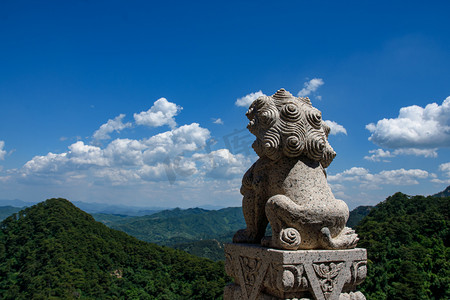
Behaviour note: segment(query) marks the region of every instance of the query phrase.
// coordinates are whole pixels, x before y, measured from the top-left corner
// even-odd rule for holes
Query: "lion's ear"
[[[327,140],[322,158],[320,162],[323,168],[327,168],[329,166],[336,156],[336,153]]]
[[[323,120],[322,123],[322,127],[324,131],[327,138],[328,138],[329,134],[331,130],[331,129]]]

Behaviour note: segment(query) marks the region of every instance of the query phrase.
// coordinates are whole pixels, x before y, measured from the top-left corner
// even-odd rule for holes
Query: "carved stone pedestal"
[[[322,300],[361,300],[366,299],[361,292],[355,292],[356,286],[363,282],[366,276],[367,266],[367,255],[365,249],[331,250],[300,250],[292,251],[267,248],[252,244],[225,244],[226,261],[225,265],[226,273],[234,279],[234,283],[225,287],[224,300],[241,299],[245,300],[294,299],[305,300],[309,299]]]

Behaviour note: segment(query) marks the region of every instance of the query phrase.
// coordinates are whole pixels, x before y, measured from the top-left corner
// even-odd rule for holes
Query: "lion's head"
[[[282,88],[278,92],[271,96],[262,96],[255,100],[250,106],[246,114],[250,121],[247,127],[251,133],[255,135],[256,139],[252,146],[256,153],[261,157],[266,156],[273,160],[277,160],[283,156],[292,157],[298,157],[304,155],[313,160],[320,162],[324,168],[328,167],[336,155],[336,154],[327,141],[330,128],[326,123],[322,121],[321,112],[312,106],[309,98],[305,97],[296,98]]]

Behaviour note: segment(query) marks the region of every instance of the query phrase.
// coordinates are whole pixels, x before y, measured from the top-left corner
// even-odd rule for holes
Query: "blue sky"
[[[244,115],[250,100],[261,94],[271,95],[283,87],[293,94],[308,96],[333,128],[329,141],[338,154],[328,170],[328,178],[336,197],[345,200],[351,208],[360,205],[376,204],[395,192],[429,195],[442,190],[450,183],[450,28],[448,1],[344,1],[163,1],[1,1],[0,6],[0,199],[18,199],[37,202],[52,197],[63,197],[75,201],[143,206],[192,207],[200,205],[237,206],[241,203],[239,188],[243,173],[257,159],[250,146],[253,140],[245,128],[248,121]]]

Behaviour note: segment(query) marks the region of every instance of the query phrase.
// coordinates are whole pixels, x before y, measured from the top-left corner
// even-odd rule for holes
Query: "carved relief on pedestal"
[[[293,298],[317,300],[365,300],[364,294],[355,291],[356,287],[365,279],[367,271],[366,251],[362,249],[332,251],[332,250],[289,251],[264,248],[259,246],[236,244],[227,244],[225,248],[226,256],[226,273],[234,278],[234,284],[227,286],[225,300],[238,299],[246,300],[275,299],[289,299]]]
[[[309,287],[309,284],[305,273],[303,264],[290,264],[272,263],[269,267],[264,280],[264,289],[275,294],[282,294],[286,292],[290,293],[298,291],[307,291]]]
[[[337,283],[337,278],[340,273],[344,267],[344,262],[337,263],[331,262],[332,263],[327,263],[313,264],[313,267],[318,277],[319,283],[324,295],[327,300],[331,294],[334,290]]]
[[[243,273],[244,283],[247,285],[254,285],[256,281],[256,279],[259,273],[261,265],[261,259],[249,257],[241,256],[239,257],[241,264]]]
[[[235,273],[234,272],[234,264],[232,255],[229,253],[225,252],[225,272],[231,277],[236,277]]]
[[[361,261],[357,261],[353,262],[351,269],[351,283],[355,286],[361,284],[365,279],[367,275],[367,263],[366,259]]]

